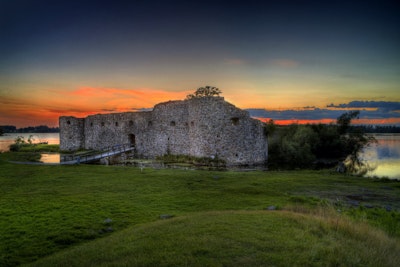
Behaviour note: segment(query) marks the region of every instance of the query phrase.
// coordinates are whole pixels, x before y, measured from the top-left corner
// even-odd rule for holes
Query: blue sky
[[[0,124],[41,124],[56,125],[58,116],[67,114],[81,116],[108,110],[122,111],[151,107],[158,102],[182,98],[200,86],[209,85],[219,87],[227,100],[239,107],[273,110],[299,110],[306,106],[324,109],[331,104],[349,103],[353,101],[373,101],[400,102],[400,6],[398,1],[170,1],[16,1],[0,1],[0,56]],[[399,113],[391,112],[392,118],[399,118]]]

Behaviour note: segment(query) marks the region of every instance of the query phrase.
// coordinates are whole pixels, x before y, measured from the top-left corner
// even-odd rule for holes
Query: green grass
[[[114,266],[126,265],[149,266],[202,266],[295,265],[334,266],[338,265],[351,266],[392,266],[390,259],[398,260],[400,233],[400,183],[396,181],[369,179],[339,175],[326,171],[264,172],[201,171],[140,168],[90,165],[58,166],[17,165],[6,162],[13,153],[2,153],[0,157],[0,266],[13,266],[39,260],[37,266],[91,266],[95,265]],[[364,196],[360,207],[351,208],[346,201],[347,196]],[[172,219],[165,220],[159,219],[162,214],[174,215]],[[272,205],[278,207],[278,211],[266,211],[265,208]],[[364,208],[365,203],[374,208]],[[388,204],[392,210],[386,211]]]
[[[18,152],[16,153],[8,153],[7,160],[11,161],[20,162],[40,162],[41,156],[42,155],[38,152]]]
[[[187,155],[179,155],[167,154],[156,158],[158,159],[157,160],[161,161],[167,164],[171,163],[176,164],[189,164],[184,166],[198,166],[217,167],[224,168],[226,164],[224,160],[217,158],[202,157],[198,157]]]
[[[20,149],[19,151],[22,152],[59,152],[59,145],[55,144],[34,144],[30,145],[23,145]]]
[[[226,211],[224,212],[204,212],[192,214],[168,220],[164,220],[129,228],[106,238],[78,246],[36,262],[31,266],[395,266],[400,260],[400,249],[399,244],[372,228],[367,226],[359,227],[345,220],[333,216],[329,218],[283,211],[268,212],[264,211]]]
[[[15,151],[12,153],[5,153],[2,157],[6,156],[7,160],[11,161],[28,162],[40,162],[41,157],[41,153],[45,152],[48,153],[58,153],[59,151],[59,145],[55,144],[30,144],[26,143],[28,144],[13,144]]]

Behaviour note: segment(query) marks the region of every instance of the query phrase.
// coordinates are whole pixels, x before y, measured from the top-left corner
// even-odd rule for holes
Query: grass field
[[[0,266],[12,266],[30,263],[35,266],[269,266],[396,266],[400,261],[400,182],[338,175],[329,171],[249,172],[180,170],[140,168],[116,166],[79,165],[69,166],[45,166],[12,164],[7,162],[12,153],[2,153],[0,157]],[[272,205],[276,210],[265,210]]]

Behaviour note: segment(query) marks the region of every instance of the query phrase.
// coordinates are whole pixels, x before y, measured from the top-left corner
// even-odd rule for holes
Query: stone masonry
[[[266,164],[268,154],[267,137],[261,122],[250,117],[248,113],[225,101],[223,97],[201,97],[188,100],[164,102],[156,105],[152,111],[116,113],[91,115],[85,118],[78,118],[70,116],[63,116],[59,118],[60,134],[60,149],[72,151],[80,149],[88,149],[103,150],[111,146],[129,143],[134,146],[138,157],[153,158],[167,154],[188,155],[199,157],[217,157],[226,161],[227,165],[251,165]]]

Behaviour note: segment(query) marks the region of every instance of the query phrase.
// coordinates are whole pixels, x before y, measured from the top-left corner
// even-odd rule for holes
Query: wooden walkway
[[[130,145],[132,144],[123,144],[121,145],[116,145],[109,148],[105,151],[91,154],[79,155],[72,155],[66,160],[60,162],[61,165],[67,165],[84,163],[88,163],[100,160],[100,159],[116,155],[130,151],[134,150],[136,148]]]

